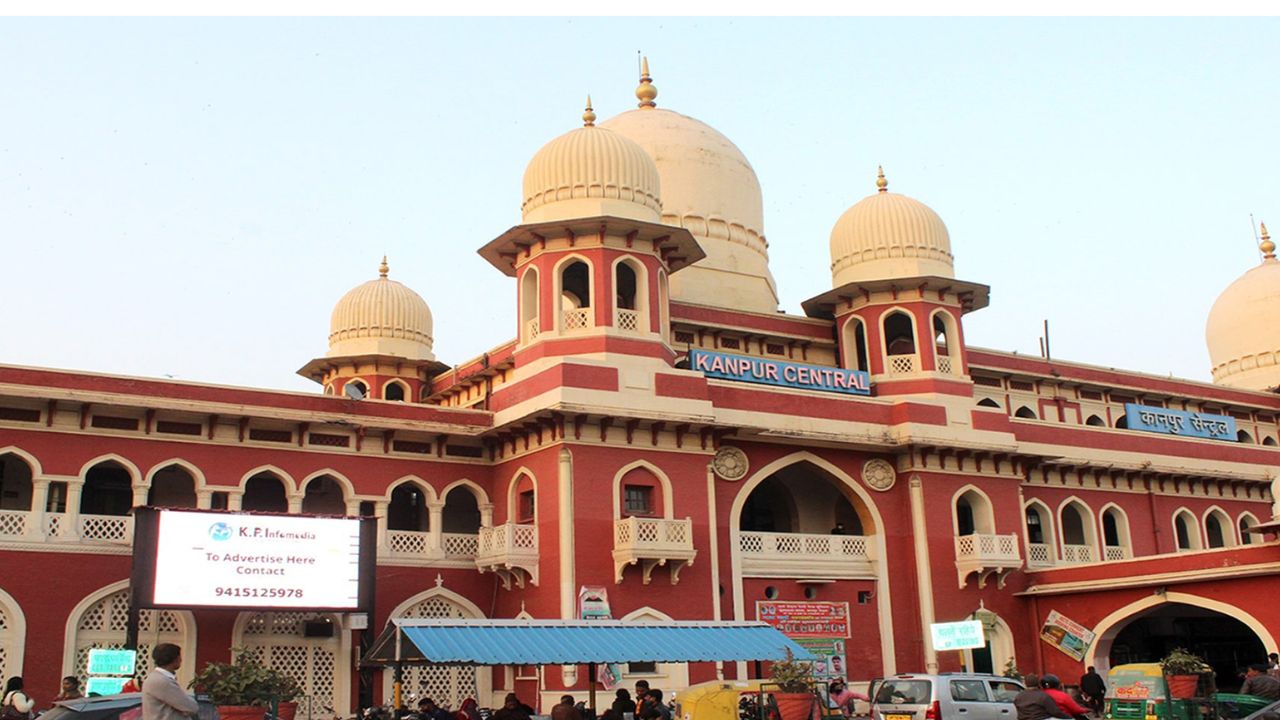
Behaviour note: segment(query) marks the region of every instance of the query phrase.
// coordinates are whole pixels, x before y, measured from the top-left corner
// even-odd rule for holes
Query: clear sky
[[[1,362],[301,390],[320,390],[293,371],[325,352],[330,310],[346,290],[375,276],[382,253],[390,257],[391,275],[421,293],[435,312],[435,353],[446,363],[459,363],[515,336],[515,285],[474,252],[518,221],[522,170],[541,144],[577,126],[587,92],[602,120],[635,106],[637,49],[649,56],[660,105],[706,121],[737,143],[762,182],[771,264],[787,312],[830,287],[828,235],[840,213],[873,190],[876,164],[883,164],[892,188],[932,206],[949,226],[958,277],[992,285],[991,307],[964,318],[969,344],[1036,355],[1042,319],[1050,319],[1054,357],[1207,381],[1204,319],[1220,290],[1259,261],[1248,215],[1280,227],[1280,98],[1276,86],[1280,22],[1275,19],[386,19],[0,19],[0,134]]]

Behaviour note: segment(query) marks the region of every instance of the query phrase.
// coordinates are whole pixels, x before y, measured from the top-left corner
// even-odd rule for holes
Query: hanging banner
[[[585,620],[607,620],[613,619],[606,586],[580,586],[578,597],[579,618]],[[615,663],[608,663],[598,667],[598,674],[597,679],[606,690],[612,690],[617,687],[622,676],[621,667]]]
[[[817,679],[827,680],[846,677],[847,660],[845,643],[844,639],[808,638],[794,638],[796,643],[814,655],[816,659],[813,664],[813,673]]]
[[[848,603],[822,602],[756,601],[756,618],[773,626],[790,638],[850,638]]]
[[[1056,611],[1050,611],[1041,630],[1041,639],[1045,642],[1077,661],[1082,661],[1086,651],[1095,638],[1095,634],[1090,630],[1067,618]]]

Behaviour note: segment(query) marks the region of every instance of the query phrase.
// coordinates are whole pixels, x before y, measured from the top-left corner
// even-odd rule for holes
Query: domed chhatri
[[[830,235],[831,268],[834,288],[852,282],[924,276],[955,277],[948,231],[941,218],[929,207],[910,197],[888,191],[888,182],[881,167],[876,182],[878,191],[853,205],[838,219]]]
[[[740,149],[712,127],[696,119],[656,106],[657,89],[653,84],[646,57],[643,61],[640,84],[636,91],[640,108],[621,113],[600,125],[638,143],[656,163],[662,186],[662,223],[686,228],[698,241],[708,256],[671,280],[671,294],[676,301],[770,313],[777,311],[777,288],[768,266],[767,243],[764,236],[762,191],[756,173]]]
[[[388,278],[389,268],[385,255],[380,266],[378,278],[361,284],[344,295],[332,311],[328,357],[342,357],[373,355],[403,357],[407,359],[433,361],[433,318],[427,303],[416,293],[401,283]]]
[[[584,126],[557,137],[542,147],[528,164],[524,173],[522,214],[525,224],[604,215],[658,223],[662,207],[658,169],[648,154],[635,142],[615,132],[595,125],[596,117],[589,99],[582,117]]]
[[[1211,361],[1214,382],[1221,385],[1261,391],[1272,391],[1280,386],[1280,324],[1273,319],[1280,313],[1280,265],[1275,254],[1276,247],[1263,223],[1259,248],[1263,256],[1262,262],[1242,275],[1222,292],[1210,311],[1206,325],[1206,341]]]

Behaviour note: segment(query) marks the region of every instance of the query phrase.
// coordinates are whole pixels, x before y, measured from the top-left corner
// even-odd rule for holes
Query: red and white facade
[[[374,633],[393,617],[575,618],[580,587],[605,586],[615,619],[753,620],[759,600],[848,602],[847,675],[856,682],[896,672],[959,669],[960,654],[934,651],[929,624],[980,617],[988,628],[989,657],[965,656],[968,666],[1056,672],[1066,678],[1143,652],[1124,631],[1141,618],[1166,617],[1173,638],[1183,610],[1204,624],[1232,617],[1269,651],[1276,650],[1280,608],[1272,599],[1280,551],[1272,536],[1243,531],[1273,519],[1271,482],[1280,463],[1280,397],[1269,393],[973,348],[964,343],[964,315],[987,305],[986,287],[949,278],[950,245],[937,251],[947,265],[834,277],[834,290],[817,289],[803,316],[684,300],[679,275],[708,263],[703,283],[729,265],[709,224],[672,218],[642,191],[648,169],[623,166],[611,192],[529,201],[537,157],[526,175],[525,221],[482,247],[481,254],[512,279],[516,339],[447,370],[430,352],[430,327],[384,325],[388,335],[421,343],[420,353],[392,343],[340,346],[302,370],[325,390],[314,395],[0,365],[0,673],[23,675],[39,700],[51,698],[61,675],[82,672],[86,649],[124,642],[133,506],[144,505],[376,516],[380,524]],[[310,613],[144,612],[141,644],[173,640],[188,648],[183,674],[244,644],[306,682],[317,712],[351,713],[357,705],[359,632],[346,615],[331,615],[332,637],[305,637]],[[406,687],[454,706],[467,695],[585,693],[586,673],[575,668],[415,668]],[[864,370],[873,384],[868,397],[707,377],[681,362],[692,348],[755,359]],[[1125,403],[1233,417],[1241,434],[1231,443],[1124,428]],[[1097,634],[1082,664],[1039,638],[1048,613],[1057,612]],[[752,670],[732,664],[629,668],[665,689]],[[552,151],[625,157],[635,149],[589,123]],[[386,285],[359,296],[387,292],[412,306],[411,291]],[[389,677],[374,676],[374,700],[386,698]],[[357,380],[365,399],[347,397],[343,386]],[[722,238],[756,237],[730,226]],[[755,287],[772,287],[772,278],[756,274]]]

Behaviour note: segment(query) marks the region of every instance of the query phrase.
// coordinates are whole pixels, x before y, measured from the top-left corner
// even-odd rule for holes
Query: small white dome
[[[553,139],[540,149],[526,167],[523,179],[522,221],[529,223],[606,215],[658,223],[662,207],[658,169],[647,153],[635,142],[608,129],[594,126],[594,114],[589,106],[584,116],[586,125]]]
[[[834,288],[852,282],[923,276],[955,277],[948,231],[941,218],[929,207],[911,197],[887,191],[887,183],[881,170],[877,182],[879,191],[850,207],[837,221],[830,235],[831,268]]]
[[[1263,262],[1245,273],[1222,292],[1211,308],[1206,325],[1206,341],[1211,361],[1214,382],[1221,385],[1261,391],[1270,391],[1280,386],[1280,324],[1273,319],[1280,314],[1280,264],[1274,254],[1275,248],[1263,224],[1261,248],[1264,254]]]
[[[395,356],[413,360],[436,360],[433,351],[433,318],[427,303],[415,292],[399,282],[387,279],[389,269],[384,256],[380,271],[380,277],[353,288],[340,299],[332,312],[328,357],[371,355]]]

